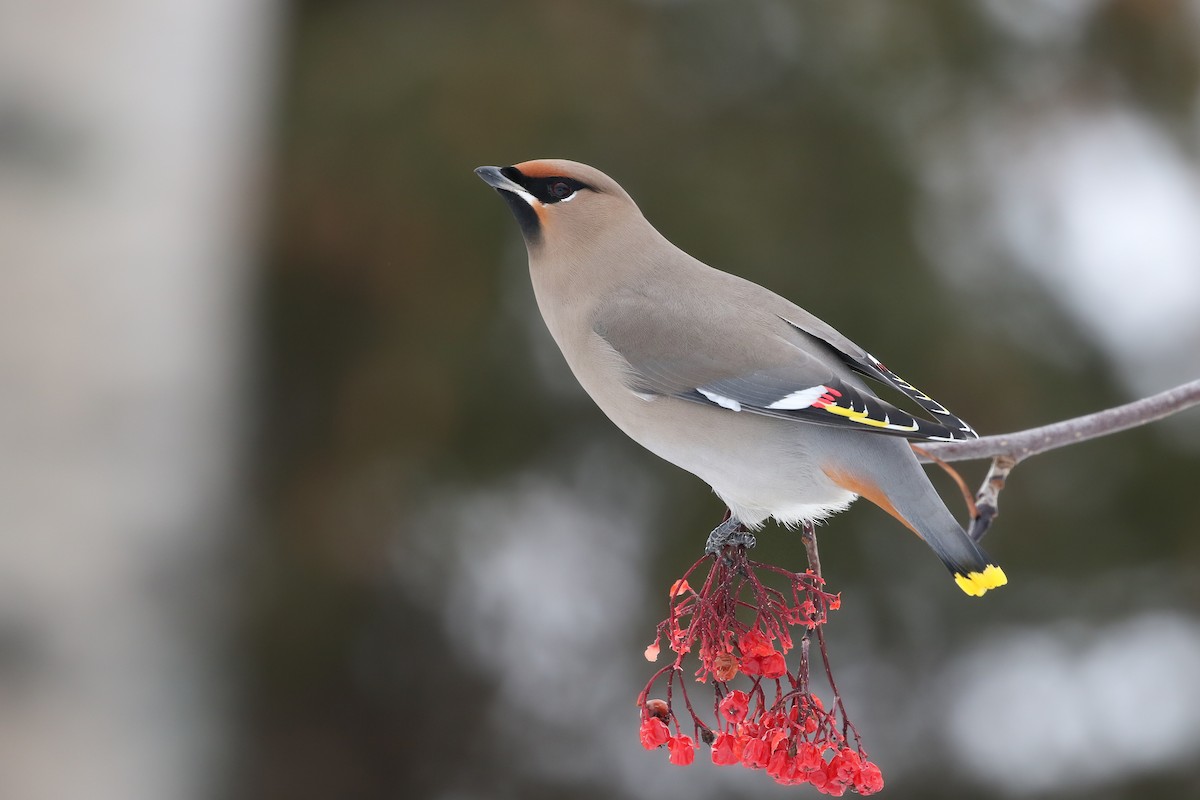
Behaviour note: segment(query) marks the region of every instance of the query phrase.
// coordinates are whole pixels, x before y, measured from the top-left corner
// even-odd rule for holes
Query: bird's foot
[[[721,553],[726,546],[739,546],[750,549],[756,545],[756,539],[739,519],[731,516],[710,532],[704,551],[708,555],[716,555]]]

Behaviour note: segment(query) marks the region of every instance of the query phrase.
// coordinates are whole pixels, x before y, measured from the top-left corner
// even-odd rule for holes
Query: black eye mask
[[[506,167],[501,170],[501,174],[519,185],[541,202],[550,204],[569,199],[579,190],[591,188],[585,184],[572,178],[560,176],[540,177],[532,177],[524,175],[514,167]]]

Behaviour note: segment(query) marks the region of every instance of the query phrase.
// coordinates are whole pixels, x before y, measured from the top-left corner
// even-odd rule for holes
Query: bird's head
[[[508,167],[482,166],[474,172],[505,199],[518,222],[531,253],[548,245],[555,248],[578,246],[614,224],[642,219],[640,211],[627,193],[612,179],[595,168],[573,161],[558,159],[529,160]]]

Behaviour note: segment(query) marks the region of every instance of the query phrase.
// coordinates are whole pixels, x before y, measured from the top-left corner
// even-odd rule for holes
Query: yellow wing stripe
[[[918,427],[915,422],[909,426],[903,426],[881,420],[871,418],[866,410],[861,411],[830,404],[821,406],[824,411],[844,417],[851,421],[874,427],[897,430],[917,431]]]

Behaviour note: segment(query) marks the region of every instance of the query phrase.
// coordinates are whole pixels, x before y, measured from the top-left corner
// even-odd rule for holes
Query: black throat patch
[[[522,188],[544,206],[548,206],[571,199],[577,192],[590,190],[592,188],[577,179],[564,176],[546,176],[538,177],[526,175],[515,167],[509,166],[500,170],[502,175]],[[521,228],[524,238],[529,245],[540,242],[542,236],[541,221],[535,210],[520,196],[514,192],[503,189],[497,189],[508,203]]]
[[[505,200],[519,225],[523,236],[527,243],[532,245],[541,242],[541,226],[539,217],[532,207],[521,197],[513,192],[502,189],[497,189],[498,194]]]

